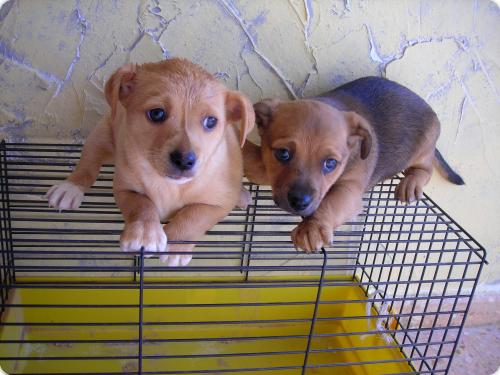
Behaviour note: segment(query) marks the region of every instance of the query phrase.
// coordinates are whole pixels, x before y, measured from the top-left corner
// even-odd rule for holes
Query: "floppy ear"
[[[226,107],[226,116],[229,123],[240,122],[241,126],[240,131],[240,146],[243,147],[247,136],[254,127],[255,119],[255,114],[250,100],[244,95],[236,91],[229,91],[226,95],[226,99],[225,103]]]
[[[361,159],[366,159],[371,151],[372,145],[372,137],[370,131],[370,126],[366,119],[354,112],[347,112],[345,115],[348,123],[350,127],[350,134],[348,137],[348,143],[349,147],[354,147],[357,142],[361,141],[360,149],[360,153]]]
[[[265,99],[255,104],[254,107],[256,118],[256,123],[259,130],[260,135],[263,131],[268,128],[272,120],[273,114],[281,101],[278,99],[275,98],[271,99]]]
[[[111,109],[111,118],[114,119],[117,109],[118,101],[124,101],[133,90],[135,76],[137,68],[136,64],[126,64],[117,70],[108,80],[105,85],[105,97]]]

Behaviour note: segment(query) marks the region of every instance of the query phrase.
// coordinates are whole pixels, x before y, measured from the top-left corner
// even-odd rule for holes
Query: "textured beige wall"
[[[102,96],[103,83],[115,69],[126,62],[154,61],[172,56],[182,56],[197,62],[216,75],[230,87],[243,90],[255,101],[263,97],[275,96],[289,98],[313,95],[363,75],[384,75],[406,85],[428,100],[440,117],[443,127],[439,148],[466,181],[466,187],[453,186],[435,175],[426,191],[487,248],[491,265],[486,268],[482,279],[488,288],[500,285],[500,125],[500,9],[494,2],[483,0],[468,1],[398,0],[239,1],[223,0],[182,1],[134,0],[83,0],[77,1],[25,0],[6,2],[0,13],[0,135],[13,140],[32,140],[81,142],[107,108]]]

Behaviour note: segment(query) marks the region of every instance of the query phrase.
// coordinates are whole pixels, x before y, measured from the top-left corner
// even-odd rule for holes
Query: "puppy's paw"
[[[185,253],[187,254],[179,255],[162,255],[160,256],[160,260],[164,263],[165,263],[170,267],[174,267],[187,266],[190,262],[192,259],[192,254],[190,253]]]
[[[178,253],[182,252],[184,254],[168,254],[160,255],[160,260],[164,263],[171,267],[185,266],[189,264],[192,259],[192,251],[195,245],[185,244],[173,244],[169,246],[169,252],[176,252]]]
[[[252,203],[252,198],[250,192],[243,187],[242,186],[240,193],[238,201],[236,205],[236,207],[241,208],[239,209],[246,210],[248,206],[248,205]]]
[[[420,182],[418,177],[412,174],[408,174],[402,179],[398,185],[395,190],[395,197],[401,202],[411,203],[417,200],[422,199],[423,195],[423,187]]]
[[[167,237],[160,222],[149,222],[135,221],[124,224],[125,226],[120,238],[120,247],[122,251],[138,251],[143,247],[145,252],[162,252],[167,250]],[[154,254],[146,254],[145,257],[150,257]]]
[[[47,198],[50,207],[53,207],[59,210],[75,210],[79,208],[84,198],[84,192],[80,187],[73,183],[68,181],[65,181],[57,185],[52,186],[49,190],[45,196]]]
[[[319,251],[322,247],[331,245],[333,240],[333,229],[325,223],[313,218],[306,218],[291,232],[292,240],[296,249],[303,250],[309,253]]]

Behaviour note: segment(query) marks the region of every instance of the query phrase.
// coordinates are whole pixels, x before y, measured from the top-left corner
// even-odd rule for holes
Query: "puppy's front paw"
[[[173,244],[169,246],[169,252],[181,252],[184,254],[168,254],[160,255],[160,260],[164,263],[171,267],[185,266],[189,264],[192,259],[192,251],[195,245],[185,244]]]
[[[138,251],[143,247],[145,252],[161,252],[166,251],[167,245],[167,237],[160,222],[149,222],[135,221],[126,223],[120,238],[120,247],[122,251]],[[145,257],[150,257],[154,254],[146,254]]]
[[[84,197],[84,193],[82,189],[78,186],[73,183],[68,181],[65,181],[60,184],[52,186],[47,193],[45,197],[47,198],[50,207],[53,207],[59,210],[75,210],[79,208],[82,202]]]
[[[293,230],[291,235],[295,248],[306,251],[307,253],[319,251],[322,247],[331,245],[333,240],[333,228],[326,224],[314,218],[306,218]]]
[[[398,185],[395,190],[395,196],[400,202],[404,202],[409,203],[422,199],[423,195],[423,188],[418,177],[412,174],[408,174],[402,179]]]
[[[252,198],[250,192],[243,187],[242,186],[239,196],[238,203],[237,201],[236,207],[237,207],[243,210],[246,210],[248,206],[252,203]]]

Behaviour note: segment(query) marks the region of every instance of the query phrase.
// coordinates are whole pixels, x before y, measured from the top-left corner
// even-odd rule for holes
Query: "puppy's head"
[[[254,123],[254,112],[250,101],[241,93],[229,90],[201,67],[183,59],[171,59],[160,62],[137,65],[126,65],[116,71],[105,85],[105,96],[111,108],[111,115],[113,120],[120,109],[124,109],[126,120],[119,126],[125,126],[127,142],[132,142],[159,174],[177,183],[186,182],[194,178],[214,153],[227,131],[233,131],[228,124],[241,123],[240,136],[240,143],[243,144]]]
[[[281,102],[275,99],[269,99],[255,104],[256,121],[261,139],[261,154],[268,178],[273,190],[273,199],[284,210],[303,216],[310,216],[318,207],[324,196],[345,170],[347,163],[355,158],[366,159],[371,150],[371,137],[367,122],[356,113],[340,111],[322,102],[310,100],[300,100],[289,102]]]

